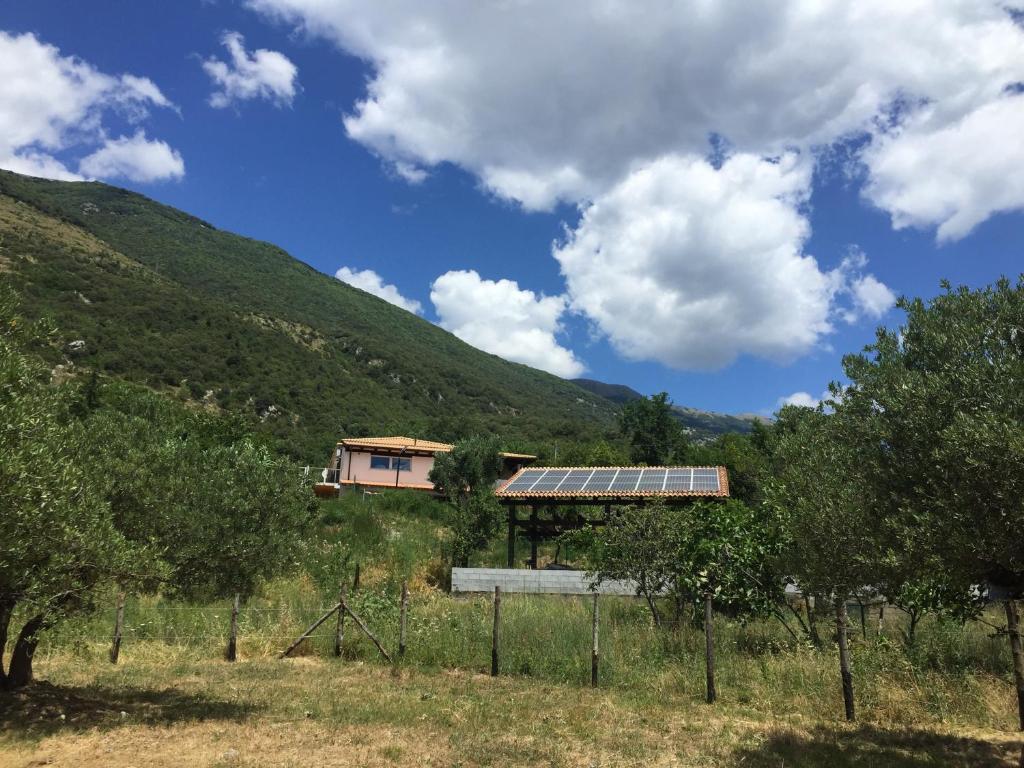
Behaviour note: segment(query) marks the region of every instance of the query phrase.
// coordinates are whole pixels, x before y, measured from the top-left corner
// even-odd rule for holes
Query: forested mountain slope
[[[553,438],[589,438],[613,427],[616,404],[552,375],[481,352],[423,319],[317,271],[273,245],[224,232],[195,217],[127,191],[99,183],[54,182],[0,171],[0,276],[22,295],[24,315],[53,317],[64,341],[51,360],[140,382],[210,407],[240,411],[261,422],[299,462],[316,464],[324,460],[337,437],[373,433],[401,433],[446,440],[477,430],[496,431],[518,446]]]

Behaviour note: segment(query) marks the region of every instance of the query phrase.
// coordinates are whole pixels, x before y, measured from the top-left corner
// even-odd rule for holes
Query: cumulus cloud
[[[431,287],[431,298],[440,320],[440,325],[471,345],[509,360],[526,364],[565,378],[579,376],[586,369],[572,352],[559,344],[555,337],[561,330],[561,318],[566,309],[566,300],[562,297],[538,295],[531,291],[520,289],[516,282],[504,279],[496,281],[482,279],[476,271],[451,271],[435,279]]]
[[[361,289],[394,305],[413,313],[418,314],[423,310],[420,301],[404,297],[395,285],[384,283],[383,279],[374,270],[353,270],[347,267],[340,267],[335,274],[336,278],[348,284]]]
[[[822,399],[813,397],[810,393],[799,391],[785,397],[780,398],[778,402],[779,408],[786,405],[810,408],[817,408]],[[828,393],[823,393],[826,398]]]
[[[298,88],[297,67],[282,53],[265,49],[257,49],[250,54],[244,47],[244,38],[239,32],[225,32],[221,41],[227,50],[231,60],[225,62],[213,57],[203,62],[203,68],[218,89],[210,95],[209,104],[216,108],[225,108],[236,102],[258,98],[269,100],[279,106],[291,105]]]
[[[353,0],[247,0],[256,11],[328,40],[372,67],[367,91],[344,118],[346,132],[414,182],[439,163],[452,162],[476,176],[489,192],[529,209],[551,209],[561,201],[581,206],[582,221],[556,248],[573,308],[585,313],[623,355],[684,367],[715,368],[744,353],[783,360],[805,353],[833,328],[831,318],[872,318],[884,312],[892,293],[877,278],[841,268],[825,271],[802,248],[808,237],[809,180],[819,153],[833,146],[855,147],[867,199],[890,214],[895,226],[937,227],[939,239],[961,237],[994,212],[1024,207],[1024,183],[1004,173],[1021,162],[1021,105],[1013,84],[1024,82],[1024,32],[1001,0],[827,1],[759,2],[626,1],[554,4],[537,0],[508,3],[360,3]]]
[[[978,224],[998,212],[1024,209],[1024,175],[1012,169],[1024,168],[1024,95],[1008,94],[1002,98],[984,105],[953,122],[934,119],[929,110],[881,136],[868,147],[864,154],[869,174],[865,195],[874,204],[890,213],[895,228],[936,226],[939,241],[955,240],[965,236]]]
[[[111,178],[123,177],[136,182],[151,182],[159,180],[183,178],[185,172],[184,163],[180,154],[163,141],[147,139],[144,132],[139,131],[134,136],[108,140],[101,148],[81,160],[79,167],[80,172],[88,177]]]
[[[737,151],[774,155],[786,148],[827,144],[855,132],[873,131],[878,117],[892,114],[892,105],[934,104],[935,125],[951,124],[1000,95],[1008,84],[1024,81],[1024,34],[999,0],[893,3],[886,0],[803,2],[660,2],[552,3],[536,0],[511,3],[361,3],[354,0],[248,0],[251,7],[334,41],[340,48],[368,60],[375,69],[367,93],[344,122],[350,135],[389,160],[428,166],[447,160],[468,168],[496,192],[532,207],[548,207],[558,199],[576,202],[618,182],[635,165],[669,153],[706,152],[708,134],[723,135]]]
[[[0,166],[18,172],[58,179],[73,180],[82,178],[81,174],[98,175],[89,170],[72,171],[56,154],[107,142],[104,118],[111,110],[134,124],[144,120],[152,107],[174,108],[154,83],[146,78],[128,74],[114,76],[102,73],[75,56],[63,56],[56,47],[46,44],[30,33],[15,35],[0,32]],[[151,171],[157,167],[154,150],[135,154],[148,165],[137,172],[129,168],[124,149],[116,148],[118,142],[131,142],[135,139],[118,139],[110,152],[122,154],[117,175],[133,178],[138,175],[150,176],[149,180],[166,177],[152,176]],[[171,155],[177,155],[160,141]],[[171,178],[181,175],[172,171]]]
[[[553,249],[565,277],[572,306],[590,317],[625,358],[657,360],[681,369],[717,369],[746,353],[786,362],[808,351],[831,329],[836,296],[849,288],[849,282],[863,262],[849,262],[837,270],[823,271],[814,258],[802,252],[810,227],[800,208],[810,190],[811,164],[791,153],[771,162],[752,155],[733,155],[718,169],[700,157],[665,157],[631,174],[625,181],[585,209],[578,227]]]

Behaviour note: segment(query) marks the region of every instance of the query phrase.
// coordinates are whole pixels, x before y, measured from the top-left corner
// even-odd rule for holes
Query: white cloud
[[[1007,86],[1024,81],[1024,32],[999,0],[861,0],[793,0],[787,3],[614,0],[607,2],[422,3],[411,0],[370,4],[347,0],[246,0],[251,8],[329,41],[372,67],[367,90],[343,121],[348,135],[418,182],[438,163],[451,162],[474,174],[485,188],[528,209],[550,209],[561,201],[581,206],[584,219],[557,249],[573,308],[585,312],[625,357],[712,369],[746,353],[784,361],[806,352],[830,332],[835,315],[850,321],[880,316],[892,293],[875,278],[842,267],[826,272],[802,248],[808,236],[809,179],[818,153],[857,139],[855,161],[866,174],[868,199],[891,214],[896,226],[939,226],[939,238],[960,237],[993,212],[1021,207],[1024,189],[1008,170],[1022,164],[1020,96],[1008,96]],[[721,170],[703,161],[713,143],[725,148]]]
[[[864,195],[875,204],[890,213],[895,228],[936,226],[939,240],[954,240],[964,237],[978,224],[998,212],[1024,209],[1024,160],[1024,95],[1007,95],[970,112],[954,122],[933,119],[929,109],[909,120],[897,129],[878,138],[863,154],[870,174]]]
[[[657,360],[676,368],[716,369],[747,353],[785,362],[807,352],[831,329],[836,297],[849,289],[849,281],[864,260],[825,273],[803,249],[810,227],[800,208],[810,190],[811,164],[793,153],[771,163],[752,155],[735,155],[717,169],[700,157],[665,157],[636,172],[584,210],[579,226],[553,250],[565,276],[572,307],[588,315],[625,358]]]
[[[856,279],[851,285],[851,291],[857,308],[863,316],[873,319],[880,319],[896,302],[896,294],[872,275],[864,275]]]
[[[60,179],[80,179],[80,175],[71,171],[56,153],[90,146],[107,141],[103,121],[106,113],[112,110],[130,122],[137,123],[147,118],[150,107],[174,108],[157,86],[149,79],[129,74],[113,76],[102,73],[75,56],[62,56],[58,49],[41,41],[32,34],[11,35],[0,31],[0,167],[24,173]]]
[[[231,60],[227,62],[212,57],[203,62],[203,68],[218,88],[209,98],[210,105],[216,108],[224,108],[238,101],[262,98],[273,102],[278,106],[291,105],[298,88],[297,67],[282,53],[265,49],[258,49],[250,53],[245,50],[243,36],[237,32],[225,32],[221,41],[228,51]]]
[[[401,2],[363,3],[352,0],[248,0],[251,7],[335,42],[341,48],[370,62],[374,70],[367,93],[344,122],[350,135],[389,160],[428,166],[444,161],[456,162],[479,177],[496,192],[532,207],[549,207],[557,198],[576,203],[617,183],[631,168],[670,153],[705,153],[709,134],[723,135],[737,151],[773,155],[787,148],[827,144],[855,132],[865,131],[899,99],[905,104],[934,103],[937,122],[949,124],[998,97],[1008,83],[1024,81],[1024,35],[999,0],[921,0],[904,4],[884,0],[804,2],[651,2],[557,3],[529,0],[512,3]]]
[[[147,139],[143,131],[138,131],[135,135],[106,141],[103,147],[82,159],[78,169],[85,177],[115,178],[120,177],[137,182],[146,183],[161,180],[182,178],[185,172],[184,163],[180,154],[163,141]]]
[[[348,284],[361,289],[407,311],[418,314],[422,312],[422,304],[418,301],[404,297],[395,285],[384,283],[380,275],[370,269],[362,270],[353,270],[347,267],[342,267],[335,272],[336,278]]]
[[[559,345],[555,335],[561,331],[560,320],[567,307],[563,297],[537,295],[532,291],[521,289],[515,281],[482,279],[476,271],[451,271],[435,279],[431,287],[431,298],[440,319],[440,325],[471,345],[509,360],[526,364],[565,378],[579,376],[586,369],[571,351]]]
[[[816,408],[820,404],[821,400],[804,391],[799,391],[785,397],[780,398],[778,402],[779,408],[786,405],[810,408]]]

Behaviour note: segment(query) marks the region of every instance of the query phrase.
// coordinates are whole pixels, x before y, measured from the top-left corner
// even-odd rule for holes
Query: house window
[[[384,470],[411,471],[411,458],[405,458],[381,456],[372,455],[370,461],[370,468]]]

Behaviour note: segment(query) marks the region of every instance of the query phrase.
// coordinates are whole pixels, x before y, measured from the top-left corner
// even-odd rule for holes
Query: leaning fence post
[[[240,606],[240,593],[235,593],[231,614],[229,639],[226,654],[226,660],[230,662],[236,661],[237,655],[237,643],[238,617]]]
[[[399,657],[404,657],[406,652],[407,630],[407,617],[409,594],[407,581],[403,581],[402,585],[400,609],[399,648],[398,653]]]
[[[591,683],[592,687],[597,687],[598,683],[599,649],[599,607],[598,594],[595,590],[593,597],[592,641],[591,670]]]
[[[344,637],[344,619],[345,611],[339,608],[335,635],[334,654],[335,657],[341,657],[342,653],[342,648]],[[340,587],[339,596],[339,605],[345,606],[345,585],[343,581]]]
[[[500,636],[500,624],[501,602],[500,586],[494,586],[493,611],[493,622],[492,639],[491,662],[491,676],[497,676],[499,668]]]
[[[122,639],[125,604],[126,597],[125,593],[122,589],[118,594],[115,618],[115,624],[109,656],[110,662],[117,665]]]
[[[713,612],[712,593],[709,589],[705,594],[705,611],[704,622],[706,650],[706,701],[710,704],[716,702],[715,668],[713,638]]]

